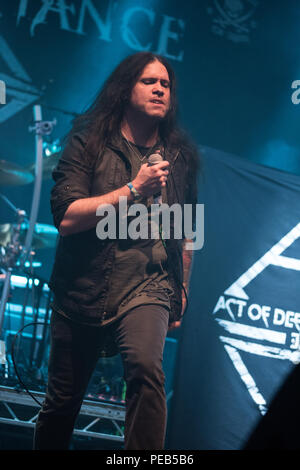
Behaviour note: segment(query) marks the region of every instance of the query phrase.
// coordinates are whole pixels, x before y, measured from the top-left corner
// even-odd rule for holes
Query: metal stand
[[[34,115],[35,126],[29,128],[29,131],[34,131],[36,134],[36,155],[35,176],[35,180],[29,224],[24,247],[21,259],[21,267],[25,264],[31,249],[32,243],[32,239],[37,217],[39,206],[41,189],[43,164],[43,135],[50,135],[57,120],[49,121],[42,121],[42,113],[40,105],[36,105],[33,109]]]
[[[19,255],[21,249],[19,237],[20,233],[21,224],[25,216],[25,212],[20,210],[16,210],[18,217],[18,221],[17,226],[14,230],[12,237],[12,243],[9,244],[8,249],[4,256],[1,256],[1,261],[6,269],[3,286],[0,305],[0,363],[1,371],[6,378],[7,372],[6,345],[4,340],[3,329],[4,318],[7,302],[9,297],[11,282],[11,277],[13,268]]]
[[[4,279],[4,283],[1,297],[0,310],[0,338],[3,339],[2,328],[3,330],[3,325],[5,310],[10,291],[10,283],[12,271],[16,263],[18,257],[21,251],[21,247],[19,238],[21,225],[26,215],[24,211],[14,208],[17,214],[18,220],[16,228],[14,230],[12,237],[12,241],[9,245],[4,255],[1,256],[1,263],[6,270]]]

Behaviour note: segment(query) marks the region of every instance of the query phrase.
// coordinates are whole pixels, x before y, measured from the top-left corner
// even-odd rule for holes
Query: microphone
[[[148,158],[148,165],[151,166],[152,166],[162,161],[163,161],[163,157],[158,153],[154,153],[156,154],[151,154]],[[154,204],[158,204],[161,205],[162,203],[162,197],[161,192],[160,192],[153,195],[154,203]]]

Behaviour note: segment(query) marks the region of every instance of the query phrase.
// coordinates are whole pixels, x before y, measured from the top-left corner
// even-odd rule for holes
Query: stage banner
[[[240,158],[203,147],[203,173],[200,179],[199,203],[203,203],[205,207],[204,247],[194,253],[194,259],[189,308],[184,318],[180,333],[176,375],[172,408],[169,418],[167,447],[171,449],[235,450],[242,449],[258,423],[263,419],[274,397],[286,379],[300,361],[299,342],[300,310],[300,177],[258,165]]]

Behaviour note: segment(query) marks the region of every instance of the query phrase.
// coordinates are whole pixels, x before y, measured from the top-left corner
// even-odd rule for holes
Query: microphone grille
[[[163,161],[163,157],[160,154],[156,153],[155,154],[151,154],[148,158],[148,162],[150,165],[154,165],[162,161]]]

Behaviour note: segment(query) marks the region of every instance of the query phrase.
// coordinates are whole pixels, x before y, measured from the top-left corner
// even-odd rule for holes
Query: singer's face
[[[131,96],[130,107],[132,111],[136,111],[138,116],[141,113],[146,114],[147,116],[159,119],[163,119],[166,115],[170,106],[170,81],[168,72],[164,65],[156,60],[148,64],[144,69],[132,90]]]

